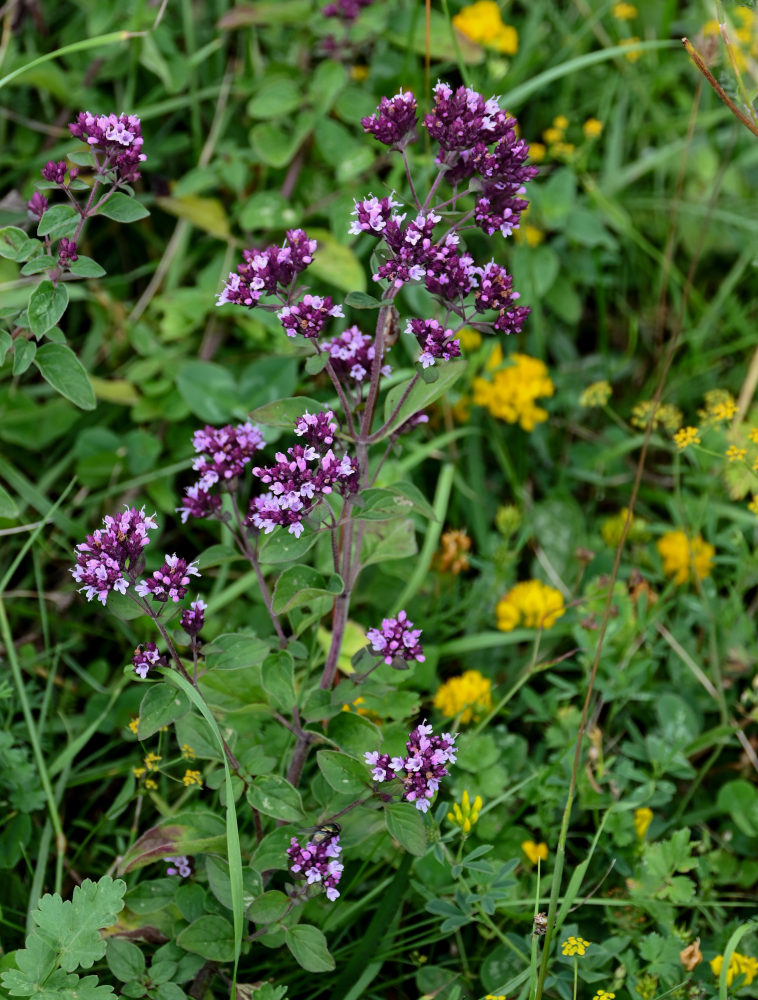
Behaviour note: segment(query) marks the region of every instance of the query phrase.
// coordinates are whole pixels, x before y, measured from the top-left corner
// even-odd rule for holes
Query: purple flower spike
[[[339,836],[336,834],[315,844],[310,840],[303,848],[294,836],[287,851],[290,864],[290,871],[301,878],[305,878],[309,885],[319,883],[323,885],[328,899],[334,902],[340,894],[336,887],[341,878],[344,867],[339,861],[341,850],[339,843]]]
[[[183,878],[191,876],[191,868],[188,856],[174,856],[172,857],[166,857],[164,860],[170,864],[165,873],[170,876],[178,875]]]
[[[287,335],[291,337],[301,334],[308,339],[316,339],[320,334],[331,317],[344,317],[341,305],[334,305],[330,296],[322,296],[306,294],[300,302],[293,305],[283,307],[277,314]]]
[[[392,213],[393,209],[401,207],[401,203],[393,200],[394,191],[391,195],[378,199],[370,194],[367,199],[355,202],[355,209],[351,214],[356,216],[356,220],[352,222],[348,230],[350,234],[357,235],[363,232],[367,232],[373,235],[378,235],[383,232]]]
[[[363,334],[355,324],[341,334],[323,345],[330,355],[332,366],[337,376],[341,381],[362,383],[370,374],[375,353],[374,340],[369,334]],[[391,366],[384,364],[381,369],[381,374],[386,377],[392,372]]]
[[[181,519],[184,524],[190,517],[197,518],[208,518],[218,514],[222,506],[221,496],[213,495],[203,489],[198,483],[185,490],[184,505],[176,510],[181,513]]]
[[[78,247],[76,242],[62,237],[58,244],[58,261],[61,266],[66,267],[71,263],[78,259]]]
[[[193,638],[202,630],[204,624],[205,612],[208,605],[199,598],[195,601],[191,602],[190,609],[185,609],[182,613],[180,619],[180,624],[183,630]]]
[[[227,481],[239,475],[252,457],[255,451],[263,448],[265,443],[259,428],[249,423],[234,426],[228,425],[218,429],[208,425],[203,429],[195,432],[193,438],[193,447],[198,454],[211,456],[196,459],[193,463],[193,469],[201,474],[197,486],[208,492],[215,483]]]
[[[375,782],[380,783],[397,779],[403,783],[403,800],[414,803],[419,812],[427,812],[432,798],[439,787],[441,779],[449,773],[445,765],[456,762],[455,735],[444,733],[440,736],[433,736],[432,727],[424,722],[410,733],[406,745],[407,753],[406,757],[394,757],[374,751],[366,752],[364,756],[367,764],[372,767],[372,776]]]
[[[286,231],[287,244],[282,246],[272,245],[263,250],[243,250],[244,263],[239,265],[236,274],[231,272],[225,287],[217,299],[217,306],[228,302],[254,308],[263,294],[278,294],[286,298],[295,277],[311,263],[317,246],[316,240],[310,239],[302,229]]]
[[[41,173],[44,180],[60,185],[64,184],[67,165],[65,161],[48,161],[42,169]]]
[[[415,660],[423,663],[425,659],[419,638],[423,630],[414,628],[414,624],[408,619],[405,611],[400,611],[397,618],[386,618],[382,620],[381,629],[373,628],[368,630],[367,637],[371,644],[374,653],[383,657],[386,664],[391,664],[396,657],[400,658],[406,661]]]
[[[334,435],[337,430],[338,425],[332,410],[327,409],[312,415],[307,411],[297,420],[294,429],[295,435],[304,439],[306,444],[323,451],[325,447],[332,445],[334,441]]]
[[[69,130],[73,136],[84,141],[94,149],[105,154],[104,168],[116,170],[122,181],[131,183],[139,179],[140,175],[137,165],[146,160],[146,156],[142,151],[143,142],[140,119],[136,116],[123,114],[119,116],[115,114],[96,116],[87,111],[79,114],[75,122],[69,125]]]
[[[443,241],[432,248],[428,256],[425,281],[426,288],[430,293],[450,302],[458,302],[467,296],[476,283],[476,270],[470,253],[460,253],[457,248],[458,238],[456,234],[448,234]]]
[[[399,149],[416,140],[417,102],[412,92],[401,91],[390,99],[383,97],[375,113],[360,120],[365,132],[370,133],[382,144]]]
[[[483,313],[490,309],[500,313],[493,327],[500,332],[507,334],[520,332],[524,321],[531,310],[527,307],[516,307],[514,303],[521,296],[512,290],[513,280],[503,267],[492,261],[483,267],[476,270],[480,278],[480,286],[475,295],[475,307],[477,312]]]
[[[419,360],[424,369],[434,365],[436,360],[450,360],[461,355],[460,344],[458,340],[453,338],[453,331],[442,327],[437,320],[411,319],[406,326],[406,333],[413,333],[422,349]]]
[[[70,570],[76,582],[82,584],[80,589],[90,601],[96,597],[105,605],[109,594],[113,591],[124,594],[141,570],[143,562],[142,550],[149,542],[148,531],[158,527],[153,515],[146,516],[143,509],[129,508],[115,517],[108,515],[104,518],[105,529],[98,529],[77,546],[77,565]]]
[[[48,207],[48,199],[38,191],[35,191],[32,197],[27,203],[27,208],[30,215],[35,219],[40,219]]]
[[[189,563],[173,554],[165,556],[165,561],[162,567],[154,572],[152,576],[140,582],[135,588],[137,593],[143,597],[151,597],[154,602],[165,603],[170,600],[176,603],[186,595],[191,576],[201,576],[194,562]]]
[[[152,642],[148,642],[143,647],[141,643],[135,650],[132,661],[135,673],[144,680],[151,668],[158,665],[166,666],[167,662],[165,657],[159,653],[156,644]]]
[[[505,136],[515,123],[500,107],[496,98],[485,99],[474,90],[461,86],[455,92],[445,83],[439,81],[434,89],[434,103],[432,111],[425,116],[424,124],[432,138],[439,142],[443,150],[450,151],[470,150],[478,142],[490,144]]]

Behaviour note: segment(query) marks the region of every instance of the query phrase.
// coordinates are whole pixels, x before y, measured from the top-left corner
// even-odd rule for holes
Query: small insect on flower
[[[310,838],[310,842],[316,845],[320,844],[331,838],[341,835],[341,825],[335,822],[327,822],[314,829]]]

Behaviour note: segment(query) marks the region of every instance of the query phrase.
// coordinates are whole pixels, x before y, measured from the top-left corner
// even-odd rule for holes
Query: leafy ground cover
[[[640,0],[636,3],[364,2],[96,4],[78,0],[58,5],[6,4],[0,46],[0,640],[2,647],[0,758],[0,994],[49,998],[317,997],[700,998],[753,995],[758,982],[755,616],[758,587],[758,360],[753,297],[758,19],[751,5]]]

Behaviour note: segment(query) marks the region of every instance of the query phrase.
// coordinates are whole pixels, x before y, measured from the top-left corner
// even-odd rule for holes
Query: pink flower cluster
[[[397,779],[403,783],[403,800],[414,803],[419,811],[426,812],[442,778],[449,773],[445,765],[456,762],[455,735],[444,733],[440,736],[434,736],[432,726],[424,723],[415,728],[409,735],[406,745],[407,755],[390,758],[389,754],[381,754],[377,751],[366,752],[364,756],[367,764],[373,768],[372,775],[375,782],[381,783]]]
[[[74,580],[81,585],[80,590],[89,602],[96,597],[105,605],[109,594],[114,591],[124,594],[142,570],[144,565],[143,550],[149,543],[148,531],[158,527],[154,515],[145,515],[144,508],[138,509],[132,507],[115,516],[106,515],[104,519],[105,529],[98,529],[86,537],[86,541],[76,546],[77,564],[71,570]]]
[[[316,844],[309,840],[303,848],[294,836],[286,853],[290,862],[290,872],[306,880],[308,884],[322,884],[330,901],[336,900],[340,894],[336,887],[341,878],[344,867],[340,862],[341,848],[339,844],[339,836],[335,835]]]

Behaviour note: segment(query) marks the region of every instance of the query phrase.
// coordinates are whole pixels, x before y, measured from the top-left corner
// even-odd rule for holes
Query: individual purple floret
[[[239,265],[236,274],[231,272],[225,287],[217,299],[217,306],[228,302],[254,308],[263,294],[278,294],[282,297],[286,297],[294,278],[312,262],[318,242],[309,238],[303,229],[287,230],[285,246],[271,245],[264,250],[243,250],[244,263]]]
[[[203,628],[207,604],[198,598],[196,601],[191,602],[190,608],[182,611],[180,619],[180,626],[186,633],[192,637],[196,636]]]
[[[47,162],[40,172],[44,180],[60,185],[64,184],[67,165],[65,161],[51,161]]]
[[[30,215],[35,219],[40,219],[48,207],[48,199],[38,191],[35,191],[32,197],[27,203],[27,208]]]
[[[146,516],[143,509],[129,508],[115,517],[108,515],[104,518],[105,529],[98,529],[86,538],[85,542],[76,546],[77,565],[70,570],[76,582],[83,585],[79,588],[89,601],[96,597],[105,605],[108,595],[113,591],[123,594],[142,570],[143,562],[142,550],[149,542],[148,531],[158,527],[153,515]]]
[[[188,856],[173,856],[163,859],[170,864],[165,873],[170,876],[178,875],[183,878],[191,876],[191,868]]]
[[[224,482],[239,476],[256,451],[264,447],[265,442],[259,428],[248,422],[237,426],[227,425],[219,429],[208,425],[203,429],[195,431],[193,438],[193,447],[198,454],[205,457],[196,458],[193,464],[193,469],[201,474],[197,486],[206,491],[219,482]]]
[[[138,645],[134,653],[132,661],[135,673],[144,680],[151,668],[157,665],[166,665],[166,658],[160,654],[155,643],[147,642],[143,648],[142,644]]]
[[[104,168],[115,170],[125,182],[135,182],[140,176],[138,165],[147,159],[142,150],[143,142],[140,119],[136,116],[123,114],[119,116],[115,114],[96,116],[87,111],[79,114],[75,122],[69,125],[69,130],[74,137],[81,139],[96,150],[105,153]]]
[[[339,379],[344,382],[351,381],[361,383],[369,376],[375,354],[374,340],[370,335],[362,333],[357,326],[353,325],[333,339],[324,343],[324,348],[328,351],[334,371]],[[384,364],[381,369],[381,375],[388,376],[391,372],[391,366]]]
[[[439,81],[434,89],[434,104],[431,112],[424,117],[424,124],[430,136],[438,142],[444,151],[470,150],[477,142],[490,144],[505,136],[515,123],[500,107],[496,98],[485,99],[473,89],[461,86],[454,92],[448,84]]]
[[[396,618],[384,618],[380,628],[372,628],[368,630],[367,637],[374,653],[383,657],[385,664],[391,664],[396,657],[406,661],[415,660],[419,662],[424,662],[425,658],[419,638],[423,630],[414,628],[413,622],[408,619],[405,611],[401,610]]]
[[[350,234],[357,235],[363,232],[367,232],[375,235],[383,232],[389,219],[392,215],[393,209],[402,207],[400,202],[394,201],[393,194],[379,199],[370,194],[367,199],[355,201],[355,209],[351,214],[356,216],[356,220],[352,222],[348,230]],[[405,219],[404,214],[400,219]]]
[[[333,410],[327,409],[312,415],[307,411],[297,419],[294,428],[295,435],[304,439],[306,444],[322,451],[334,443],[334,435],[338,428]]]
[[[372,775],[375,782],[380,783],[397,779],[403,782],[403,800],[414,803],[418,811],[427,812],[431,799],[439,787],[440,780],[449,773],[444,764],[456,762],[455,735],[444,733],[440,736],[432,736],[432,727],[424,722],[411,732],[406,744],[407,756],[390,758],[389,754],[381,754],[377,751],[366,752],[364,756],[367,764],[373,768]]]
[[[62,237],[58,244],[58,262],[61,266],[66,267],[71,263],[78,259],[78,247],[76,242]]]
[[[479,286],[475,295],[475,307],[477,312],[483,313],[489,310],[494,310],[500,313],[493,327],[500,332],[507,334],[520,332],[524,321],[531,311],[528,307],[516,307],[514,303],[520,297],[520,293],[512,291],[513,279],[502,266],[492,261],[482,268],[476,269],[479,279]]]
[[[373,134],[378,141],[385,145],[400,149],[404,148],[407,144],[416,140],[417,102],[412,92],[401,91],[390,99],[383,97],[375,113],[361,119],[361,124],[365,132]]]
[[[330,317],[344,317],[341,305],[334,305],[331,297],[306,294],[301,301],[290,306],[283,307],[277,314],[287,335],[294,338],[298,333],[309,339],[316,339],[320,334],[328,322]]]
[[[137,593],[142,597],[150,597],[154,602],[165,603],[170,600],[176,603],[186,595],[190,581],[191,576],[201,576],[194,562],[189,563],[184,559],[173,554],[165,556],[165,561],[162,567],[154,572],[151,577],[141,581],[135,588]]]
[[[450,360],[461,355],[460,344],[458,340],[454,338],[452,330],[443,328],[437,320],[410,319],[407,324],[405,333],[413,333],[422,349],[419,361],[424,369],[434,365],[436,360]]]
[[[186,489],[183,506],[176,510],[181,513],[181,519],[184,524],[190,517],[197,518],[208,518],[218,514],[222,506],[221,496],[214,495],[205,490],[198,484],[195,484]]]
[[[341,878],[344,867],[338,860],[341,854],[341,848],[339,844],[339,836],[336,834],[315,844],[309,840],[303,848],[294,836],[287,851],[290,864],[289,869],[292,873],[306,879],[309,885],[319,883],[323,885],[327,898],[331,901],[336,900],[340,894],[336,887]]]

